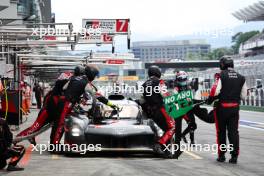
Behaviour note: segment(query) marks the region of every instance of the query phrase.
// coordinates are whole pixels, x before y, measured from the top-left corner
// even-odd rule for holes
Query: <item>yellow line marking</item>
[[[27,149],[26,147],[26,151],[23,158],[22,158],[21,162],[20,162],[22,166],[24,166],[28,165],[29,162],[32,154],[32,148],[33,148],[31,144]]]
[[[58,160],[59,159],[59,155],[53,154],[52,156],[52,160]]]
[[[185,150],[184,152],[189,155],[195,159],[199,160],[203,159],[201,156],[197,155],[192,152],[190,152]]]

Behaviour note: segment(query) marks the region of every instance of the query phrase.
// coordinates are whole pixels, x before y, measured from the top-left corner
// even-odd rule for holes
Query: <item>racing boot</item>
[[[7,170],[8,171],[22,171],[25,169],[18,166],[8,165]]]
[[[154,152],[157,154],[158,154],[159,157],[165,158],[169,158],[170,157],[169,153],[171,152],[169,151],[164,151],[164,147],[159,143],[156,143],[153,148]]]
[[[168,159],[173,159],[174,157],[174,155],[169,151],[165,151],[163,157],[163,158]]]
[[[216,161],[221,162],[225,162],[226,158],[225,159],[225,155],[220,155],[217,159]]]
[[[191,146],[195,144],[194,135],[194,131],[192,129],[190,132],[190,144]]]
[[[5,168],[7,164],[6,160],[2,158],[0,160],[0,170]],[[2,157],[2,156],[1,155],[1,157]]]
[[[188,143],[188,142],[185,136],[182,136],[182,138],[184,142],[184,143]]]
[[[184,151],[179,150],[178,151],[177,150],[173,156],[173,158],[178,159],[183,152]]]
[[[27,140],[31,143],[29,144],[32,144],[34,146],[38,145],[37,144],[35,138],[35,137],[32,138]]]
[[[231,160],[230,158],[229,163],[233,164],[237,164],[237,159],[238,157],[234,155],[232,155]]]
[[[160,155],[164,154],[163,149],[161,144],[157,143],[156,144],[155,143],[153,148],[154,152],[158,154],[159,155]]]

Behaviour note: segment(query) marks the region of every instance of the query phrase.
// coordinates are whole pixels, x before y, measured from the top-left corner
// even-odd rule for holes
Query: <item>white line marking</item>
[[[52,160],[58,160],[59,159],[59,155],[55,154],[53,154],[52,156],[51,154]]]
[[[264,114],[264,112],[253,111],[241,110],[240,111],[240,112],[247,113],[255,114],[262,115]]]
[[[246,120],[240,120],[241,122],[245,122],[259,124],[264,125],[264,123],[262,122],[257,122]]]
[[[202,157],[191,152],[185,150],[184,153],[185,153],[189,155],[195,159],[199,160],[204,159]]]
[[[253,127],[245,125],[239,125],[242,127],[253,129],[261,131],[264,131],[264,129]]]

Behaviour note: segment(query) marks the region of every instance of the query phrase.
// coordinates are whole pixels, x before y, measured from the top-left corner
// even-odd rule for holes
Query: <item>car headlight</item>
[[[73,136],[80,136],[81,134],[81,129],[78,127],[73,127],[71,130],[72,137]]]

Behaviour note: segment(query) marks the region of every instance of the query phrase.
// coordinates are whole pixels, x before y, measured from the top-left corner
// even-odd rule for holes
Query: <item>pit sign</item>
[[[115,33],[124,34],[128,34],[129,30],[129,19],[83,19],[82,22],[82,27],[86,29],[99,29],[101,33],[112,34],[117,34]]]
[[[105,34],[98,35],[94,35],[87,33],[86,34],[86,35],[81,37],[79,40],[79,43],[92,44],[100,43],[105,44],[112,44],[113,42],[114,37],[113,35]]]
[[[184,91],[174,94],[171,96],[166,97],[163,99],[165,106],[166,111],[169,115],[175,119],[180,117],[184,115],[190,111],[193,107],[193,94],[192,90],[187,90],[189,91]]]

